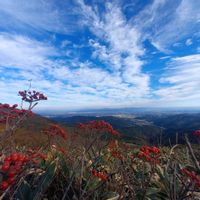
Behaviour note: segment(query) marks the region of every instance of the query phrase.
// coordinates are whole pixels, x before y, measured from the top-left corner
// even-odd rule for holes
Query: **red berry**
[[[39,162],[38,160],[32,160],[33,164],[37,165]]]
[[[2,190],[6,190],[7,189],[9,185],[8,182],[4,181],[0,184],[0,189]]]
[[[4,161],[3,165],[10,165],[10,161]]]
[[[18,173],[21,169],[21,166],[17,165],[15,165],[14,168]]]
[[[15,166],[22,166],[23,163],[20,161],[16,161],[15,164]]]
[[[160,149],[156,147],[152,147],[151,150],[154,154],[156,154],[160,152]]]
[[[45,160],[46,159],[46,155],[42,153],[39,154],[40,158]]]
[[[11,178],[15,177],[16,173],[16,170],[15,169],[11,169],[8,174],[9,177]]]
[[[10,166],[11,165],[3,165],[2,167],[2,171],[6,172],[7,171],[9,170]]]
[[[93,176],[97,176],[98,172],[97,171],[93,169],[92,171],[91,169],[91,172]]]
[[[37,153],[32,153],[31,157],[34,158],[37,156]]]
[[[25,156],[23,162],[27,162],[31,159],[29,157]]]
[[[98,176],[102,181],[106,181],[108,178],[103,172],[99,172],[98,175]]]
[[[8,184],[10,185],[14,183],[15,182],[15,178],[13,177],[11,177],[7,179]]]
[[[18,160],[22,162],[24,161],[25,156],[23,154],[19,154],[18,156]]]
[[[18,158],[18,154],[14,153],[11,155],[11,157],[12,161],[16,161]]]
[[[5,158],[4,161],[11,161],[11,157],[9,156]]]
[[[59,151],[64,154],[66,153],[65,149],[61,147],[60,149],[59,147]]]

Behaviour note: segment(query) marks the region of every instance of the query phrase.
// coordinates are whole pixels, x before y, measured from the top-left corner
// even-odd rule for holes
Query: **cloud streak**
[[[51,46],[30,38],[19,35],[14,35],[2,33],[0,35],[0,66],[3,67],[21,68],[23,69],[27,68],[28,69],[33,69],[34,66],[34,70],[41,69],[45,67],[48,63],[48,57],[57,55],[56,49],[55,48]]]
[[[34,31],[45,32],[60,33],[67,34],[71,33],[76,26],[76,21],[72,18],[74,18],[71,5],[73,5],[71,1],[60,2],[44,0],[39,0],[28,2],[25,0],[14,1],[12,0],[5,1],[0,1],[0,21],[1,25],[7,30],[13,29],[19,31]]]
[[[191,106],[191,100],[193,100],[193,107],[196,102],[196,106],[199,105],[200,93],[200,81],[199,77],[200,65],[200,54],[196,54],[192,55],[173,58],[171,62],[169,64],[164,75],[159,81],[163,84],[167,84],[167,86],[165,86],[154,92],[163,100],[164,99],[165,99],[173,101],[177,103],[181,101],[182,105]]]
[[[175,1],[171,0],[168,1],[164,0],[153,1],[153,3],[148,5],[140,12],[137,17],[132,19],[132,23],[135,23],[144,35],[144,39],[149,39],[154,46],[159,50],[166,53],[170,53],[170,49],[174,43],[178,42],[183,39],[194,34],[199,30],[200,26],[199,19],[200,21],[200,2],[193,0],[179,0]]]

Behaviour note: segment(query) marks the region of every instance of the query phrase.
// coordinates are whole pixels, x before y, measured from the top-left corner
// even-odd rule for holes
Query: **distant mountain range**
[[[143,113],[126,114],[128,113],[122,114],[117,114],[109,116],[103,116],[100,114],[93,116],[88,115],[78,116],[64,115],[52,116],[48,116],[53,120],[68,126],[74,126],[79,123],[83,123],[87,122],[91,120],[104,120],[112,124],[114,128],[118,129],[122,134],[124,139],[137,143],[142,143],[146,142],[156,144],[167,144],[165,145],[173,144],[177,142],[180,143],[184,142],[184,134],[187,133],[193,142],[195,141],[193,135],[192,137],[192,132],[197,129],[200,129],[200,113],[170,113],[166,112],[166,113],[161,112],[157,113],[157,112],[152,113],[148,112],[149,113]]]
[[[69,133],[73,132],[75,126],[79,123],[85,123],[92,120],[103,120],[110,123],[116,129],[122,134],[122,138],[127,141],[138,144],[150,143],[151,144],[157,145],[161,144],[170,145],[177,143],[184,143],[184,135],[186,132],[189,136],[192,142],[196,142],[196,140],[192,134],[194,130],[200,129],[200,112],[198,113],[158,112],[141,112],[139,113],[124,113],[112,114],[108,113],[108,115],[100,113],[95,113],[87,115],[85,112],[84,115],[77,115],[73,116],[71,113],[67,115],[49,115],[45,117],[36,114],[36,115],[23,123],[21,127],[16,135],[16,140],[21,144],[25,144],[30,143],[30,145],[42,145],[46,139],[45,138],[41,131],[51,123],[58,123],[62,125]],[[34,137],[37,144],[32,144],[32,140],[29,139]]]
[[[104,116],[119,114],[152,114],[152,113],[156,114],[160,113],[164,114],[168,113],[168,114],[193,113],[200,113],[200,107],[131,107],[129,108],[114,108],[94,109],[88,109],[76,110],[78,111],[68,109],[56,110],[50,110],[52,109],[46,110],[38,110],[37,113],[42,115],[45,116],[58,116],[56,115],[62,116],[60,115],[67,116],[97,116],[95,115]]]

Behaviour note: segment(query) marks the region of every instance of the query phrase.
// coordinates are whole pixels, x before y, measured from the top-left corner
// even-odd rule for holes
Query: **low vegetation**
[[[25,120],[29,120],[33,115],[32,110],[40,101],[47,100],[47,96],[35,91],[20,91],[19,95],[22,99],[22,104],[28,103],[28,109],[18,108],[18,105],[0,104],[0,122],[1,126],[0,141],[1,145],[0,160],[0,199],[14,199],[25,200],[50,199],[99,200],[129,199],[148,200],[177,200],[189,200],[200,199],[200,179],[199,150],[197,145],[192,145],[186,135],[185,138],[185,145],[176,145],[171,148],[163,146],[139,146],[135,144],[125,142],[121,139],[121,134],[108,123],[102,120],[79,124],[74,128],[73,133],[68,134],[65,130],[57,124],[51,124],[41,130],[42,143],[36,147],[29,148],[31,145],[25,143],[16,141],[14,136],[20,134],[19,129]],[[196,130],[194,134],[197,140],[200,136],[200,130]],[[29,143],[35,139],[30,136]]]

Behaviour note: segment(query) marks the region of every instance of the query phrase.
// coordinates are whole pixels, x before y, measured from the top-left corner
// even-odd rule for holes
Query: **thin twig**
[[[187,146],[189,150],[189,154],[190,153],[195,166],[196,166],[196,167],[200,172],[200,165],[195,155],[190,142],[186,134],[185,137],[185,138]]]

